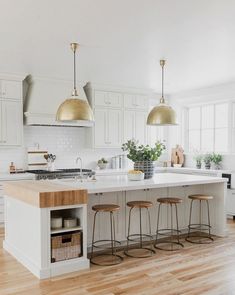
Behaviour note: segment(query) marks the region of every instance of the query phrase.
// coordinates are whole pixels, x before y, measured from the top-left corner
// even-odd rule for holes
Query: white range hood
[[[25,83],[24,88],[25,88],[24,109],[24,122],[26,125],[57,126],[89,127],[93,127],[93,122],[87,121],[78,121],[64,122],[56,121],[56,113],[58,108],[63,101],[70,96],[70,94],[72,87],[72,82],[70,81],[55,79],[48,79],[36,77],[29,76],[25,79]],[[82,86],[78,86],[79,97],[83,98],[85,100],[87,98]]]

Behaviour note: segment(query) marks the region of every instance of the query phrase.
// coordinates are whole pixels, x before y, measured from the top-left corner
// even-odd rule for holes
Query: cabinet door
[[[127,108],[131,108],[131,109],[135,108],[135,103],[136,105],[135,99],[135,95],[133,94],[124,94],[124,107]]]
[[[0,224],[3,223],[4,223],[4,196],[3,187],[1,183],[0,186]]]
[[[96,109],[95,112],[95,147],[104,147],[106,146],[108,141],[107,136],[107,124],[108,126],[107,117],[107,110],[103,109]]]
[[[147,96],[141,95],[136,95],[135,100],[135,105],[136,109],[138,109],[147,110],[148,108],[148,100]]]
[[[104,91],[100,91],[96,90],[94,93],[95,99],[95,106],[109,106],[108,95],[108,93]]]
[[[127,110],[125,111],[124,112],[124,142],[126,142],[128,140],[135,139],[135,111]]]
[[[235,190],[233,189],[228,189],[227,191],[226,206],[226,210],[227,214],[230,214],[235,216]]]
[[[123,121],[122,118],[122,111],[118,110],[110,110],[112,109],[108,110],[108,123],[106,127],[108,128],[108,139],[106,143],[107,146],[114,147],[121,147],[123,137],[122,128]]]
[[[5,145],[20,145],[22,141],[23,116],[22,106],[21,102],[13,101],[2,101],[2,144]]]
[[[123,105],[123,94],[118,92],[108,92],[108,103],[110,107],[121,108]]]
[[[122,93],[116,92],[111,92],[96,90],[95,93],[95,106],[113,107],[117,108],[121,108],[123,105],[123,97]]]
[[[18,81],[13,81],[1,80],[1,87],[2,97],[4,98],[19,99],[19,101],[22,97],[22,83]]]
[[[146,144],[147,142],[147,116],[145,112],[137,111],[135,113],[135,139],[141,144]]]

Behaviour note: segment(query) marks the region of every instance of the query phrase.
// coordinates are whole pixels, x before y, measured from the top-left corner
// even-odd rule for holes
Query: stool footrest
[[[156,231],[156,235],[159,235],[169,237],[169,234],[168,233],[175,233],[177,235],[181,234],[181,231],[176,229],[171,229],[167,228],[165,229],[159,229],[157,233]],[[166,233],[162,233],[162,232],[166,232]]]
[[[116,247],[116,244],[120,245],[121,243],[122,242],[115,240],[105,239],[103,240],[98,240],[93,242],[93,247],[96,248],[97,248],[105,250],[109,250],[113,248],[111,247],[105,247],[102,245],[97,245],[97,243],[108,242],[112,244],[113,243]]]
[[[119,255],[115,254],[107,254],[106,253],[102,254],[94,255],[94,256],[90,258],[90,262],[95,265],[102,266],[110,266],[119,264],[123,261],[123,257]],[[104,256],[114,257],[116,260],[116,261],[108,263],[102,262],[103,263],[95,262],[95,259],[99,257],[103,257]]]
[[[191,230],[195,230],[208,231],[208,229],[213,228],[208,224],[191,224],[187,226],[189,227],[188,228]]]
[[[127,240],[129,241],[136,242],[138,241],[139,242],[142,235],[142,238],[150,238],[148,239],[153,240],[153,236],[149,234],[141,234],[143,235],[137,234],[132,234],[128,236],[127,235]],[[136,239],[132,238],[135,237],[136,237]]]

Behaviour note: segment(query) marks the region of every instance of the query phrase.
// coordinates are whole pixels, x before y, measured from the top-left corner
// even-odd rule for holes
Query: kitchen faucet
[[[80,175],[82,181],[83,178],[82,165],[82,161],[81,157],[77,157],[76,159],[76,163],[77,165],[79,160],[80,162]]]

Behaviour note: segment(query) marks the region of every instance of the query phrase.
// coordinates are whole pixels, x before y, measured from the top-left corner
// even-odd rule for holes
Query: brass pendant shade
[[[78,47],[78,43],[71,43],[71,48],[73,52],[74,56],[74,88],[71,97],[65,100],[59,107],[56,114],[56,120],[59,121],[81,121],[79,120],[88,121],[94,121],[94,118],[92,110],[86,98],[83,99],[79,98],[78,92],[76,88],[76,51]]]
[[[164,70],[165,60],[160,60],[160,64],[162,68],[162,96],[160,100],[160,103],[151,110],[148,116],[147,121],[147,125],[164,126],[173,125],[177,125],[176,120],[176,114],[172,107],[171,107],[167,104],[166,103],[164,97]]]

